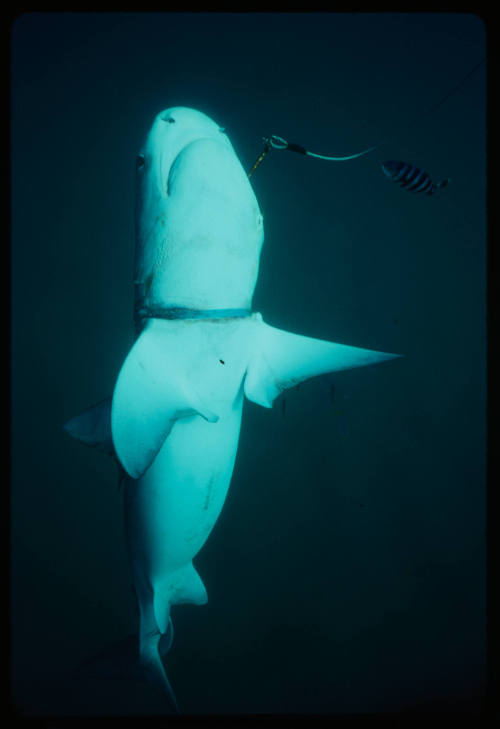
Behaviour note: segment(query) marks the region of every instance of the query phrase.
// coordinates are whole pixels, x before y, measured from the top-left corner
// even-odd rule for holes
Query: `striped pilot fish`
[[[449,182],[448,178],[444,179],[440,182],[434,183],[429,175],[425,172],[410,164],[400,161],[387,161],[380,165],[383,171],[386,176],[407,190],[417,193],[424,193],[427,195],[433,195],[440,189],[445,187]]]

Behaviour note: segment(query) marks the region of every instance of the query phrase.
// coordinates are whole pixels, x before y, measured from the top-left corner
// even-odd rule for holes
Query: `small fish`
[[[449,183],[448,177],[437,183],[433,183],[429,175],[414,166],[404,162],[391,160],[384,162],[381,166],[382,170],[387,177],[409,191],[416,192],[422,192],[427,195],[431,195],[435,194],[437,190],[444,187]]]

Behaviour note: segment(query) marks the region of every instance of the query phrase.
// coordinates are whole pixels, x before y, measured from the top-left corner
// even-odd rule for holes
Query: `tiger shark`
[[[314,376],[387,361],[400,356],[307,337],[270,326],[251,308],[264,234],[262,214],[248,178],[223,128],[203,113],[190,108],[172,107],[157,114],[137,158],[136,185],[136,245],[134,270],[136,338],[120,369],[112,396],[68,421],[64,427],[73,437],[115,456],[123,478],[125,531],[130,568],[138,606],[138,634],[126,639],[103,657],[89,660],[87,675],[117,675],[152,681],[163,689],[174,711],[179,709],[161,658],[169,649],[173,636],[171,606],[183,603],[206,604],[208,595],[193,562],[215,525],[227,495],[237,451],[244,398],[268,409],[280,393]]]

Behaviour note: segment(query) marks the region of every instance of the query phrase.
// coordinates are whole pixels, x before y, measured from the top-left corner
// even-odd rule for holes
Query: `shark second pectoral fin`
[[[321,340],[290,333],[259,322],[257,326],[254,354],[247,368],[244,385],[245,394],[248,399],[264,407],[270,408],[275,398],[283,391],[296,385],[305,380],[318,375],[378,363],[399,357],[402,355],[380,352]]]
[[[110,455],[114,454],[114,449],[111,434],[111,398],[107,398],[67,421],[63,426],[67,433],[76,439],[82,442]]]
[[[143,331],[129,353],[120,371],[113,395],[111,410],[111,425],[112,439],[119,461],[130,476],[135,479],[139,478],[152,463],[177,419],[197,414],[210,422],[217,422],[218,416],[201,399],[195,388],[195,384],[187,380],[181,352],[177,352],[165,338],[152,328]]]

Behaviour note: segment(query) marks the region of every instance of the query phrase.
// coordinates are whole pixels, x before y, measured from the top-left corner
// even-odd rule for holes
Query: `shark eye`
[[[162,120],[169,123],[175,123],[176,120],[172,117],[168,117]]]
[[[143,168],[145,163],[145,159],[144,155],[140,154],[139,154],[136,159],[136,169],[138,170]]]

